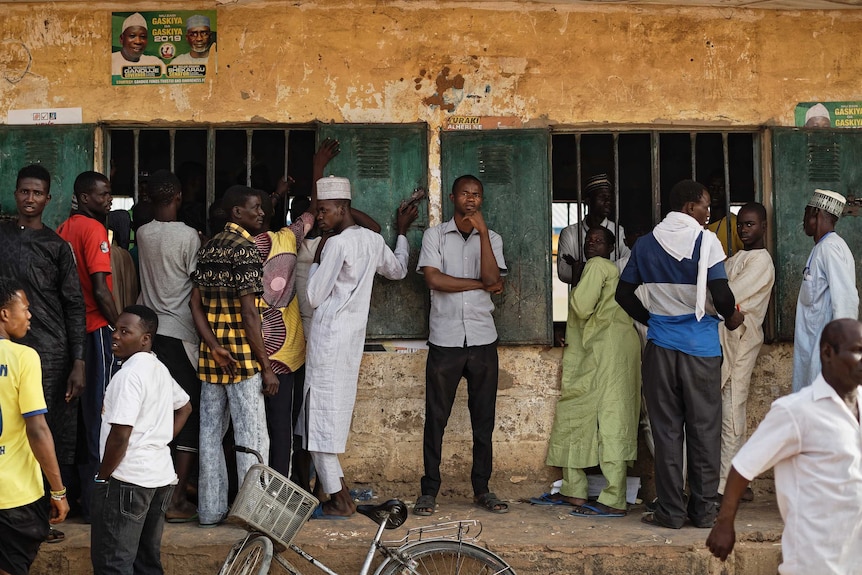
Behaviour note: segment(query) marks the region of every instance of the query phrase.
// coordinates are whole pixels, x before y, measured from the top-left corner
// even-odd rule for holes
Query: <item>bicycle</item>
[[[236,446],[237,451],[255,455],[260,463],[252,466],[246,475],[228,516],[229,521],[243,525],[249,532],[246,537],[233,545],[218,575],[267,575],[273,559],[291,575],[302,575],[281,553],[289,549],[329,575],[338,575],[319,560],[292,542],[319,503],[317,499],[265,464],[260,454],[253,449]],[[356,510],[379,525],[371,542],[359,575],[368,575],[376,553],[383,555],[383,562],[374,570],[374,575],[515,575],[514,570],[500,557],[474,543],[481,533],[481,523],[476,520],[454,521],[410,529],[404,537],[396,541],[382,542],[384,530],[398,528],[407,520],[408,506],[400,500],[392,499],[379,505],[359,505]]]

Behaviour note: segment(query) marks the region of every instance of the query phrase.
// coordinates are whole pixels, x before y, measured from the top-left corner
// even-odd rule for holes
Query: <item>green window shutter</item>
[[[463,174],[473,174],[483,181],[484,195],[482,211],[488,226],[502,236],[508,273],[503,294],[491,296],[496,306],[494,316],[501,343],[514,344],[550,344],[552,340],[551,241],[551,220],[549,174],[549,133],[545,130],[496,130],[465,132],[454,131],[441,133],[443,205],[445,220],[453,216],[453,208],[449,195],[453,180]]]
[[[862,132],[847,130],[807,130],[777,127],[773,132],[773,158],[775,221],[774,229],[777,299],[778,337],[783,340],[793,339],[796,303],[807,259],[814,245],[813,239],[805,235],[801,226],[805,207],[815,188],[828,189],[844,194],[850,200],[862,196],[862,165],[858,160],[862,155]],[[862,250],[862,230],[858,216],[858,207],[852,208],[836,225],[836,231],[847,243],[857,260]],[[857,286],[862,278],[862,266],[856,264]]]
[[[26,165],[34,163],[42,164],[51,174],[51,200],[43,214],[43,222],[53,230],[69,217],[74,180],[80,172],[93,169],[94,153],[94,125],[54,125],[49,126],[0,126],[0,207],[4,215],[17,213],[14,195],[17,172]]]
[[[326,174],[350,178],[353,196],[352,206],[374,218],[381,226],[381,233],[390,247],[394,247],[397,234],[395,223],[396,210],[402,200],[408,198],[416,187],[427,187],[428,130],[426,123],[395,125],[359,125],[333,124],[321,125],[318,132],[319,141],[329,137],[340,141],[342,152],[329,163]],[[420,203],[418,218],[411,227],[407,236],[411,247],[407,277],[400,281],[390,281],[379,276],[375,278],[366,336],[369,340],[393,338],[425,338],[428,332],[429,293],[422,276],[415,271],[421,245],[422,235],[428,224],[427,201]]]

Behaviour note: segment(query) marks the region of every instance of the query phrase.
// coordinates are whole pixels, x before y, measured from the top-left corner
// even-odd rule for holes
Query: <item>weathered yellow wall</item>
[[[424,418],[424,372],[426,353],[418,352],[412,354],[366,353],[363,358],[356,408],[346,455],[342,460],[354,481],[378,484],[412,482],[416,487],[422,474],[422,429]],[[494,437],[495,465],[492,487],[511,497],[524,497],[559,477],[559,472],[544,466],[547,443],[553,421],[554,407],[559,394],[562,348],[531,347],[503,347],[500,352],[500,380],[497,407],[497,424]],[[765,345],[752,378],[748,414],[749,432],[754,429],[773,401],[791,392],[792,346],[788,344]],[[444,493],[451,490],[463,495],[470,495],[469,479],[471,444],[469,416],[466,405],[466,385],[461,385],[444,442],[443,485]],[[651,470],[639,464],[635,469],[644,473],[646,483],[651,484]]]
[[[85,122],[113,121],[218,122],[249,121],[428,122],[433,132],[445,122],[449,109],[460,115],[509,116],[532,125],[640,124],[790,125],[797,101],[854,99],[859,97],[861,11],[793,12],[698,8],[577,7],[563,4],[523,2],[482,3],[477,7],[465,2],[388,2],[323,0],[316,2],[171,3],[151,2],[134,5],[140,10],[218,8],[218,74],[207,84],[139,87],[109,85],[110,11],[130,9],[128,3],[58,2],[1,4],[0,35],[0,119],[8,109],[53,106],[83,107]],[[431,138],[431,189],[435,208],[439,210],[439,142]]]
[[[316,2],[247,2],[236,4],[148,2],[134,5],[139,10],[218,9],[218,74],[204,85],[111,87],[109,74],[110,12],[130,9],[126,3],[64,2],[0,5],[0,119],[11,109],[43,107],[83,107],[84,122],[308,122],[314,120],[344,122],[428,122],[432,133],[429,160],[433,218],[440,218],[439,141],[434,135],[449,114],[514,117],[526,125],[568,125],[633,124],[749,126],[792,124],[793,108],[798,101],[859,99],[862,73],[862,12],[780,12],[756,10],[616,7],[596,8],[521,2],[504,3],[388,2],[323,0]],[[409,355],[365,354],[351,442],[345,460],[350,478],[368,481],[417,481],[420,474],[424,353]],[[495,481],[503,495],[550,476],[542,462],[559,384],[560,350],[527,347],[502,349]],[[770,347],[758,369],[750,417],[757,422],[772,399],[788,390],[790,347]],[[469,474],[469,422],[461,395],[447,435],[445,475],[464,488]]]
[[[790,123],[796,101],[849,99],[859,96],[861,12],[789,12],[719,9],[609,7],[601,10],[541,3],[488,3],[473,9],[470,3],[337,1],[315,2],[254,2],[218,7],[218,75],[207,84],[152,87],[111,87],[109,81],[110,11],[130,9],[127,4],[58,2],[2,5],[0,67],[8,80],[23,68],[28,51],[34,61],[20,83],[1,82],[0,113],[14,107],[83,106],[85,121],[152,120],[216,122],[258,120],[298,123],[317,119],[352,122],[404,122],[424,120],[436,128],[446,116],[440,108],[429,106],[439,85],[448,89],[441,96],[458,114],[515,116],[526,122],[559,124],[594,122],[639,123],[665,122],[743,124]],[[213,8],[213,3],[150,2],[134,5],[142,10]]]

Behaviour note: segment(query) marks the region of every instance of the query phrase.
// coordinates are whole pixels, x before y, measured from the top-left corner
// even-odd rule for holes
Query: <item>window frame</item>
[[[140,161],[140,134],[144,131],[168,131],[170,145],[170,171],[175,172],[176,137],[177,131],[207,131],[206,156],[207,189],[206,202],[207,208],[215,201],[216,183],[215,158],[216,146],[216,135],[218,131],[246,131],[246,185],[251,185],[251,170],[247,167],[252,165],[253,147],[252,142],[255,131],[283,131],[285,140],[284,172],[282,176],[287,177],[289,169],[289,140],[291,131],[319,131],[320,122],[306,123],[174,123],[154,125],[149,123],[131,122],[103,122],[98,125],[101,135],[103,165],[109,168],[112,154],[112,145],[111,132],[115,130],[132,130],[134,155],[133,164],[133,201],[138,202]]]
[[[728,154],[728,136],[743,133],[752,135],[752,159],[754,182],[754,200],[764,204],[769,222],[774,221],[772,189],[772,141],[770,127],[744,125],[738,126],[683,125],[677,126],[616,124],[599,126],[552,126],[550,130],[550,154],[553,158],[554,136],[572,134],[576,137],[576,202],[577,221],[583,221],[585,208],[582,186],[583,176],[581,162],[582,155],[581,138],[585,135],[610,134],[613,139],[613,189],[615,205],[614,210],[615,222],[620,219],[619,159],[619,136],[627,134],[650,134],[651,218],[653,225],[662,220],[660,136],[664,134],[688,133],[690,141],[690,168],[694,178],[697,173],[697,135],[702,134],[721,134],[724,172],[726,187],[726,214],[735,206],[731,200]],[[773,340],[777,332],[773,293],[765,322],[767,340]],[[772,232],[765,237],[767,249],[775,259],[775,253]],[[552,162],[550,189],[552,210],[555,203],[570,203],[557,201],[554,197],[553,166]],[[556,249],[552,247],[552,287],[556,279]],[[622,240],[618,235],[615,248],[619,250]],[[552,309],[550,321],[555,324]],[[728,234],[732,232],[728,226]]]

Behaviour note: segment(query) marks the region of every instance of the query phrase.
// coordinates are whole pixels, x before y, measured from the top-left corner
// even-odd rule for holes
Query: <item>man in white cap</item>
[[[566,284],[577,285],[586,260],[582,257],[581,247],[584,243],[587,231],[592,228],[601,227],[608,229],[621,240],[626,236],[624,228],[608,218],[614,215],[614,202],[613,187],[608,175],[603,173],[590,177],[584,187],[584,195],[588,205],[588,212],[583,222],[577,222],[564,228],[559,235],[557,268],[558,278]],[[611,255],[611,261],[627,260],[630,254],[629,248],[620,240],[618,253],[616,248]]]
[[[193,15],[186,20],[186,39],[190,47],[190,51],[179,55],[169,63],[172,65],[206,65],[208,62],[208,57],[213,44],[211,44],[211,25],[209,17],[202,15]]]
[[[827,128],[831,127],[831,119],[827,109],[822,103],[817,103],[806,111],[804,127],[809,128]]]
[[[164,75],[165,69],[163,61],[155,56],[144,54],[148,41],[148,29],[146,20],[141,14],[136,12],[125,19],[122,25],[122,31],[119,37],[122,50],[112,53],[112,61],[111,72],[113,76],[123,76],[123,69],[132,66],[158,66],[160,70],[160,75]]]
[[[338,518],[355,514],[355,508],[337,456],[345,450],[355,399],[359,370],[364,344],[373,281],[375,272],[391,280],[404,279],[408,269],[409,246],[405,234],[418,213],[416,206],[400,209],[397,214],[398,236],[394,255],[380,235],[356,224],[350,210],[351,190],[349,179],[330,176],[317,181],[317,224],[321,231],[333,233],[316,255],[310,271],[307,287],[308,302],[314,310],[307,346],[305,396],[299,425],[306,449],[311,453],[321,487],[331,497],[313,513],[316,518]]]
[[[813,238],[815,243],[805,266],[796,308],[794,342],[793,391],[798,391],[811,384],[820,372],[819,340],[824,327],[833,319],[848,318],[857,319],[859,302],[853,256],[847,244],[833,229],[843,212],[846,201],[842,195],[833,191],[816,189],[804,211],[803,226],[805,234]]]

